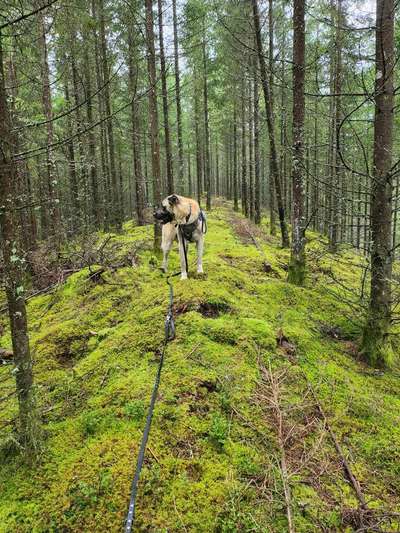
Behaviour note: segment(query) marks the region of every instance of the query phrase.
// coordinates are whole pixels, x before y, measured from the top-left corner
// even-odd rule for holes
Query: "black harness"
[[[207,231],[207,227],[206,216],[204,212],[200,210],[199,216],[193,223],[179,224],[179,228],[184,239],[189,242],[194,242],[193,235],[198,226],[199,221],[201,221],[201,230],[204,235]],[[190,220],[191,212],[186,216],[186,221]]]

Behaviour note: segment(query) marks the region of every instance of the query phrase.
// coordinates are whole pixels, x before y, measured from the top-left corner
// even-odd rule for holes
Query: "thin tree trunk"
[[[115,152],[114,133],[112,116],[112,110],[109,79],[110,75],[108,60],[108,51],[105,27],[104,4],[104,0],[97,0],[99,9],[100,49],[101,47],[101,62],[104,85],[104,103],[106,116],[109,117],[106,122],[107,128],[109,158],[111,185],[111,196],[112,200],[111,211],[113,225],[120,229],[122,225],[120,197],[119,185],[117,176]]]
[[[274,97],[273,93],[274,73],[274,27],[273,4],[273,0],[269,0],[268,7],[268,26],[269,46],[268,50],[269,72],[269,81],[271,89],[270,92],[270,104],[273,116],[274,110]],[[276,234],[275,205],[275,189],[273,176],[274,174],[272,164],[272,157],[269,158],[269,199],[270,223],[270,232],[272,236]]]
[[[128,65],[129,87],[131,102],[131,115],[132,137],[133,163],[134,163],[136,211],[138,225],[142,225],[145,223],[144,216],[145,201],[144,197],[145,193],[145,187],[142,170],[140,147],[140,118],[137,99],[136,98],[138,79],[138,68],[134,61],[137,57],[137,45],[134,41],[132,28],[128,28]]]
[[[207,60],[205,36],[205,26],[203,26],[203,38],[202,42],[203,64],[203,87],[204,109],[204,123],[205,145],[205,154],[204,152],[205,161],[204,168],[206,192],[206,206],[207,210],[211,210],[211,179],[210,156],[210,145],[209,122],[208,93],[207,66]]]
[[[261,223],[261,193],[260,170],[260,154],[259,139],[260,135],[259,126],[259,99],[258,80],[257,63],[255,58],[254,65],[254,82],[253,86],[254,92],[253,100],[254,108],[254,180],[254,199],[255,221],[256,225]]]
[[[0,233],[5,275],[5,287],[10,321],[14,360],[14,371],[19,409],[19,439],[24,452],[29,459],[33,459],[38,451],[38,421],[35,403],[33,384],[32,362],[30,352],[28,333],[26,308],[24,294],[24,284],[23,261],[16,221],[14,185],[16,173],[13,161],[11,126],[11,119],[9,114],[5,84],[5,80],[2,45],[2,37],[0,33],[0,197],[3,205],[0,211]]]
[[[153,14],[153,4],[152,0],[145,0],[146,16],[146,33],[147,55],[147,61],[150,87],[149,94],[149,103],[150,125],[152,160],[153,190],[153,201],[155,205],[161,204],[161,182],[160,159],[159,134],[156,83],[156,63],[154,37]],[[161,242],[161,229],[157,222],[154,226],[154,249],[158,254]]]
[[[69,171],[69,176],[71,195],[71,211],[70,227],[74,236],[81,227],[80,214],[79,194],[77,174],[76,169],[75,148],[72,138],[67,144],[68,167]],[[66,79],[64,88],[66,107],[71,108],[68,79]],[[71,117],[71,114],[67,114],[67,137],[73,137],[73,129]]]
[[[166,68],[164,48],[163,25],[163,13],[162,0],[158,0],[158,14],[159,36],[160,65],[161,71],[162,95],[164,126],[165,147],[166,159],[167,187],[168,194],[175,193],[174,186],[172,158],[169,122],[169,115],[168,94],[167,83]]]
[[[394,97],[394,90],[393,86],[395,59],[394,48],[394,0],[377,0],[376,27],[376,61],[375,94],[374,148],[372,190],[371,201],[371,235],[372,239],[371,262],[371,289],[368,316],[363,334],[362,345],[363,353],[371,364],[381,366],[390,362],[391,349],[389,335],[391,316],[392,241],[391,223],[392,217],[393,178],[392,174],[393,132],[394,117],[393,113]]]
[[[43,109],[46,120],[47,138],[46,161],[46,166],[47,182],[44,195],[48,208],[42,205],[43,215],[42,220],[46,226],[42,230],[42,237],[49,235],[54,236],[57,241],[61,241],[61,219],[58,194],[58,185],[56,177],[55,166],[51,145],[54,143],[54,138],[52,116],[52,101],[51,97],[49,73],[48,54],[45,21],[43,13],[41,11],[38,16],[39,24],[39,40],[41,52],[42,98]]]
[[[184,191],[184,160],[183,151],[182,128],[182,115],[181,108],[180,85],[179,51],[178,38],[177,23],[176,0],[172,0],[173,14],[174,51],[175,82],[176,107],[177,121],[178,158],[178,189],[182,194]],[[189,196],[192,194],[189,191]]]
[[[262,45],[261,36],[260,20],[257,0],[252,0],[254,24],[260,68],[261,77],[265,103],[267,123],[270,147],[270,153],[272,164],[273,178],[274,178],[280,225],[281,233],[282,247],[289,247],[289,238],[285,218],[285,214],[282,196],[276,147],[270,96],[270,90],[267,79],[266,68]]]
[[[236,106],[234,102],[233,125],[233,191],[234,207],[234,211],[238,211],[239,208],[238,203],[238,172],[237,149],[237,115]]]
[[[89,169],[91,189],[91,210],[92,220],[96,229],[100,229],[102,221],[102,215],[100,205],[100,200],[98,186],[98,172],[96,154],[96,147],[95,134],[92,128],[88,132]],[[84,66],[85,74],[86,96],[87,99],[86,110],[87,128],[94,122],[93,106],[92,98],[90,98],[92,91],[92,86],[90,65],[87,47],[84,47]],[[89,39],[88,34],[85,38]]]
[[[293,25],[293,137],[292,191],[293,196],[292,219],[292,239],[291,256],[288,273],[288,281],[300,286],[304,286],[305,276],[305,228],[304,205],[304,127],[305,105],[304,87],[305,79],[305,7],[304,0],[294,0]]]

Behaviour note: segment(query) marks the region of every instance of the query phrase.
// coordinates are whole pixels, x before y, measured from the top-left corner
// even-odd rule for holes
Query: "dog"
[[[162,240],[161,247],[163,254],[162,270],[167,273],[168,265],[168,256],[176,236],[178,238],[181,269],[181,280],[187,279],[187,274],[186,255],[189,242],[195,242],[197,250],[197,273],[203,274],[202,260],[204,244],[204,235],[206,231],[206,218],[198,203],[195,200],[174,194],[171,194],[163,200],[161,206],[157,208],[153,214],[154,218],[162,223]]]

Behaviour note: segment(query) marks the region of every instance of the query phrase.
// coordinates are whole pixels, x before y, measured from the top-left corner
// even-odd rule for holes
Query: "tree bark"
[[[288,273],[288,281],[303,287],[305,279],[305,228],[304,205],[304,127],[305,105],[304,85],[305,81],[305,5],[304,0],[294,0],[293,25],[293,116],[292,191],[293,200],[292,213],[292,237],[291,256]]]
[[[161,201],[161,182],[160,159],[159,132],[159,128],[156,85],[157,81],[156,76],[156,66],[153,18],[153,4],[152,0],[145,0],[146,18],[146,29],[147,61],[150,87],[149,92],[150,135],[151,139],[152,164],[153,186],[153,201],[155,205],[160,205]],[[159,253],[161,241],[161,229],[159,224],[154,223],[154,252]]]
[[[207,210],[211,210],[211,180],[210,157],[210,145],[209,122],[208,93],[207,67],[207,63],[205,26],[203,21],[203,38],[202,42],[203,64],[203,87],[204,109],[204,123],[205,145],[205,152],[204,156],[205,160],[204,168],[206,192],[206,206]]]
[[[98,3],[101,58],[101,63],[104,86],[104,99],[105,113],[107,118],[106,123],[108,142],[109,160],[109,164],[111,183],[111,195],[112,200],[111,211],[111,222],[117,229],[121,228],[122,224],[120,196],[119,185],[117,176],[115,152],[114,133],[112,114],[112,110],[109,79],[110,75],[108,60],[108,50],[105,27],[104,4],[104,0],[97,0]]]
[[[272,167],[273,177],[275,184],[276,196],[280,223],[282,247],[289,247],[289,238],[285,218],[285,213],[282,196],[278,162],[273,124],[273,118],[271,106],[270,91],[267,78],[266,68],[262,44],[261,37],[260,19],[257,0],[252,0],[254,25],[260,69],[261,78],[264,95],[270,150],[270,154]]]
[[[178,156],[178,190],[183,193],[184,191],[184,160],[183,151],[182,128],[182,114],[181,107],[180,84],[179,50],[177,17],[176,6],[176,0],[172,0],[173,14],[174,51],[175,84],[176,105],[177,123]],[[189,196],[192,195],[190,191]]]
[[[389,338],[391,315],[392,241],[391,223],[392,219],[393,178],[391,169],[392,165],[393,141],[393,122],[394,90],[393,85],[395,60],[394,47],[394,0],[377,0],[376,27],[376,57],[374,140],[373,171],[371,205],[371,235],[372,239],[371,260],[371,289],[368,316],[363,334],[362,345],[362,350],[366,358],[372,365],[383,366],[390,362],[392,351]]]
[[[55,168],[55,164],[51,146],[54,142],[54,138],[52,116],[52,103],[50,87],[48,55],[45,20],[41,11],[38,16],[39,24],[39,39],[41,54],[42,97],[42,101],[43,109],[46,120],[47,138],[46,161],[46,166],[47,182],[44,191],[44,200],[48,206],[41,205],[42,213],[42,222],[46,226],[41,228],[42,234],[42,238],[51,234],[59,243],[61,239],[61,217],[59,204],[58,185]]]
[[[140,135],[141,131],[140,124],[140,118],[138,104],[136,97],[138,81],[138,68],[134,61],[137,57],[137,45],[134,40],[132,28],[128,28],[128,66],[129,88],[131,103],[132,144],[135,181],[135,185],[136,213],[138,226],[145,223],[144,217],[145,201],[145,187],[142,169],[140,147]]]
[[[172,159],[169,122],[169,115],[168,94],[167,83],[166,68],[164,48],[163,25],[163,15],[162,0],[158,0],[158,15],[159,37],[160,64],[162,88],[162,98],[163,108],[165,145],[166,161],[167,183],[167,191],[169,195],[175,192],[174,187],[174,183]]]
[[[19,439],[24,452],[29,459],[33,459],[38,451],[38,421],[34,397],[32,363],[28,335],[27,318],[24,294],[23,268],[24,262],[22,256],[14,206],[16,201],[14,186],[16,173],[13,161],[13,146],[11,130],[11,118],[9,112],[6,92],[2,45],[2,37],[0,32],[0,196],[2,204],[0,208],[0,232],[2,253],[5,270],[5,286],[9,315],[15,367],[14,371],[19,409]]]

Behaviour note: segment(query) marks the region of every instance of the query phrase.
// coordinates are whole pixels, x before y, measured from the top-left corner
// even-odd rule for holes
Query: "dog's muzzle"
[[[174,218],[172,213],[170,213],[164,206],[156,209],[152,216],[163,224],[165,224],[171,222]]]

